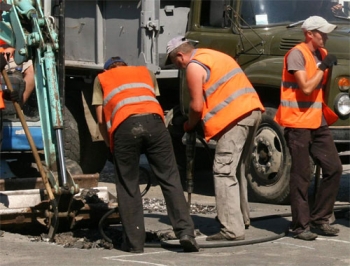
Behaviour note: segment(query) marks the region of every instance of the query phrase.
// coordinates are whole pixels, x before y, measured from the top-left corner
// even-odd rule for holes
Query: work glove
[[[188,133],[196,131],[195,130],[195,128],[190,129],[189,127],[189,123],[188,120],[186,120],[183,125],[183,127],[184,131]]]
[[[2,72],[6,66],[7,64],[7,62],[3,53],[0,53],[0,71]]]
[[[333,65],[337,65],[337,59],[335,55],[328,54],[319,65],[318,68],[323,71],[324,71],[328,68],[332,67]]]
[[[4,91],[3,89],[3,98],[8,101],[19,102],[20,100],[19,94],[17,90],[13,90],[12,93],[9,89],[5,89]]]

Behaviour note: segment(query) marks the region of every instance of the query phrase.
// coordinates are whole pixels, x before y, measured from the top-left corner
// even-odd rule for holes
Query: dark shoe
[[[220,232],[219,233],[209,236],[206,239],[206,241],[228,241],[243,240],[245,239],[245,235],[233,238],[228,238]]]
[[[318,224],[312,223],[311,226],[311,228],[315,230],[318,233],[323,235],[334,236],[338,235],[338,234],[340,230],[337,228],[327,223],[322,224]]]
[[[187,235],[183,235],[185,236],[180,237],[180,243],[183,248],[184,252],[197,252],[199,251],[199,247],[194,237]]]
[[[123,242],[121,245],[121,250],[126,252],[135,253],[144,253],[144,250],[142,249],[134,249],[130,247],[129,246],[127,243]]]
[[[302,239],[303,240],[310,241],[315,240],[318,236],[317,234],[313,233],[309,230],[306,230],[301,233],[295,235],[294,238]]]

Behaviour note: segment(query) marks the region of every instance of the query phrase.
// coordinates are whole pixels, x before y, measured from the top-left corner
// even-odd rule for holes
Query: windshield
[[[247,25],[253,26],[256,25],[264,25],[286,23],[291,23],[306,19],[310,16],[316,15],[324,18],[329,22],[340,22],[338,21],[349,22],[338,18],[335,16],[349,17],[350,13],[349,14],[350,1],[339,0],[311,0],[307,1],[297,0],[246,0],[242,1],[241,14],[241,20],[240,22],[242,26]]]

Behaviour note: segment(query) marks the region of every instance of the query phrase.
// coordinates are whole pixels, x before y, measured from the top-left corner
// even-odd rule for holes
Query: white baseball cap
[[[171,53],[171,52],[182,44],[190,41],[188,40],[183,36],[178,36],[173,38],[167,43],[167,45],[166,50],[167,54]]]
[[[333,24],[328,23],[325,19],[319,16],[312,16],[305,20],[301,27],[303,30],[308,31],[317,30],[324,33],[329,33],[333,31],[337,26]]]
[[[185,43],[189,43],[195,46],[200,42],[196,41],[198,40],[188,39],[183,36],[177,36],[170,40],[167,44],[166,51],[167,55],[166,58],[165,65],[171,64],[170,57],[169,59],[169,54],[175,49],[179,47],[181,45]]]
[[[171,64],[170,57],[169,59],[169,54],[175,49],[184,43],[190,42],[183,36],[177,36],[173,38],[167,43],[166,51],[167,55],[166,57],[165,64],[166,65]]]

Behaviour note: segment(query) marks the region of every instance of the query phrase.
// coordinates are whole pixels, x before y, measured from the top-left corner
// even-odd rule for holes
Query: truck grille
[[[289,50],[301,42],[303,41],[300,39],[291,39],[283,38],[282,40],[281,38],[280,47],[279,45],[280,50]]]

